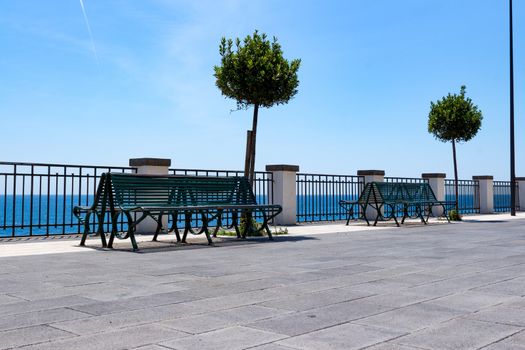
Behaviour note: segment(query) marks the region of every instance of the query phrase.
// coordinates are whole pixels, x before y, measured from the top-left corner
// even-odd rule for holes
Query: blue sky
[[[244,37],[256,29],[280,40],[286,59],[301,58],[299,94],[288,104],[260,111],[257,145],[257,169],[263,169],[266,164],[297,164],[305,173],[354,174],[359,169],[384,169],[388,176],[418,176],[423,172],[445,172],[452,178],[451,145],[437,141],[426,131],[430,103],[466,84],[468,94],[484,113],[482,129],[473,140],[458,147],[460,178],[490,174],[499,179],[509,179],[509,155],[508,2],[500,0],[389,0],[357,1],[262,0],[258,1],[83,0],[93,37],[91,41],[79,0],[27,1],[0,0],[0,113],[1,119],[0,160],[13,161],[111,165],[127,165],[128,159],[136,157],[169,157],[176,168],[239,169],[243,166],[246,130],[251,126],[252,110],[232,112],[236,101],[223,98],[215,85],[212,67],[220,62],[218,47],[221,37]],[[516,132],[516,168],[518,176],[525,176],[525,85],[525,20],[525,1],[514,1]]]

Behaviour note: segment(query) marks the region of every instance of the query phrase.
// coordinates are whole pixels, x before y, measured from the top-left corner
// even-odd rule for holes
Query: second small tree
[[[275,37],[271,43],[265,34],[260,35],[256,30],[252,36],[247,36],[242,43],[238,37],[235,41],[235,49],[232,39],[223,38],[220,45],[221,65],[214,67],[217,86],[225,96],[236,100],[238,109],[245,109],[253,105],[254,109],[253,114],[252,130],[248,132],[248,137],[245,162],[245,175],[253,184],[255,167],[255,155],[258,114],[259,106],[268,108],[274,105],[285,104],[296,95],[299,82],[297,75],[301,60],[296,59],[289,62],[283,58],[282,50]]]
[[[428,118],[428,131],[433,134],[435,138],[443,142],[452,142],[455,185],[455,209],[459,218],[458,191],[458,177],[456,151],[456,143],[469,141],[476,135],[481,126],[482,118],[482,113],[469,97],[465,97],[466,87],[461,85],[460,94],[449,94],[440,100],[435,102],[431,102],[431,109]]]

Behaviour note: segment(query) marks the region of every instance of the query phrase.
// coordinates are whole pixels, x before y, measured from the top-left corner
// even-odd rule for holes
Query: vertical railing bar
[[[55,174],[55,208],[54,223],[54,227],[57,228],[58,209],[58,197],[59,191],[58,193],[59,183],[59,174],[57,171]]]
[[[15,229],[16,209],[16,186],[17,170],[17,166],[15,163],[13,170],[14,175],[13,178],[13,199],[12,218],[12,237],[15,237]]]
[[[24,228],[25,214],[25,175],[26,174],[22,173],[22,194],[21,213],[21,223],[20,227],[23,231]]]
[[[63,198],[62,205],[63,203],[62,218],[62,223],[64,223],[64,225],[62,227],[62,234],[65,234],[66,211],[66,198],[67,174],[67,166],[64,166],[63,169],[63,192],[62,194]]]
[[[73,171],[71,174],[71,188],[70,205],[70,209],[73,210],[74,204],[74,190],[75,176]],[[72,214],[68,217],[70,217],[70,222],[69,227],[73,227],[73,216]],[[78,231],[77,233],[79,233]]]
[[[7,193],[8,183],[8,176],[6,173],[4,176],[4,196],[3,215],[3,230],[5,230],[7,226],[6,227],[7,223],[6,221],[7,219]]]
[[[32,236],[33,234],[33,210],[34,190],[34,166],[32,163],[31,168],[31,173],[30,177],[31,181],[30,192],[30,216],[29,235]]]
[[[42,223],[42,176],[43,175],[39,174],[39,190],[38,203],[39,201],[38,209],[39,213],[38,218],[38,228],[41,229]]]
[[[50,208],[50,190],[51,168],[52,167],[48,166],[47,186],[47,200],[46,219],[46,236],[50,235],[49,234],[49,230]]]

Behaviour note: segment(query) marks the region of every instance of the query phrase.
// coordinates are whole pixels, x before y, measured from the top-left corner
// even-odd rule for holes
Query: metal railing
[[[493,181],[493,203],[495,212],[510,212],[511,208],[511,181]],[[516,209],[520,211],[519,190],[519,185],[516,181],[516,187],[515,191],[516,195],[515,202],[516,200]]]
[[[72,214],[73,207],[77,205],[91,205],[97,188],[99,175],[105,172],[135,172],[135,168],[125,167],[31,163],[7,162],[0,162],[0,237],[39,236],[46,236],[60,234],[77,234],[83,231],[77,219]]]
[[[475,180],[458,180],[458,205],[460,214],[479,213],[480,211],[480,203],[479,186],[479,182]],[[455,201],[455,180],[449,179],[445,179],[445,199],[448,201]]]
[[[296,176],[296,193],[297,207],[296,222],[303,222],[330,221],[341,220],[345,220],[347,214],[339,205],[339,200],[357,200],[364,186],[364,176],[313,174],[298,173]]]
[[[83,228],[72,213],[73,206],[79,205],[88,206],[92,204],[97,188],[100,175],[106,172],[118,172],[135,173],[137,168],[129,167],[36,163],[6,162],[0,162],[0,237],[46,236],[68,234],[78,234],[83,232]],[[273,180],[271,172],[256,172],[256,178],[254,182],[254,193],[259,204],[273,204]],[[170,174],[181,175],[216,176],[243,176],[243,171],[190,169],[170,169]],[[120,217],[120,230],[126,229],[123,219]],[[110,230],[109,214],[106,223],[106,231]]]
[[[404,183],[428,183],[428,179],[419,178],[399,177],[384,177],[384,181],[388,183],[393,183],[397,182]]]

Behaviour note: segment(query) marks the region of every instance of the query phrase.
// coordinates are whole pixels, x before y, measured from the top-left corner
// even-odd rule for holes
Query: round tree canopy
[[[242,43],[237,37],[234,50],[233,40],[222,38],[220,46],[221,66],[214,66],[217,87],[221,90],[222,94],[237,101],[238,108],[246,108],[250,105],[257,105],[265,107],[287,103],[297,92],[298,83],[297,72],[300,65],[300,60],[296,59],[289,62],[283,58],[281,47],[274,36],[272,43],[265,34],[260,35],[257,31],[251,36],[247,36]]]
[[[474,105],[471,99],[465,97],[466,87],[462,85],[460,95],[454,94],[449,94],[440,100],[435,102],[431,102],[431,108],[428,120],[428,131],[434,135],[439,140],[444,142],[455,141],[468,141],[476,135],[481,126],[482,118],[482,114],[478,107]]]

